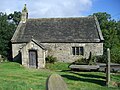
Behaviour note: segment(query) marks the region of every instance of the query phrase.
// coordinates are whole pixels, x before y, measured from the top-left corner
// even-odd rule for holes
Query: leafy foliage
[[[108,58],[104,55],[98,55],[100,56],[96,56],[96,62],[105,63],[107,59]]]
[[[11,50],[11,45],[10,40],[12,37],[17,26],[19,22],[17,19],[18,18],[15,18],[16,17],[20,18],[20,16],[16,11],[15,14],[12,14],[8,15],[1,12],[0,13],[0,54],[5,58],[6,57],[10,57],[9,53],[12,53],[10,52]],[[10,18],[10,15],[13,15],[13,17],[14,15],[14,19]]]
[[[57,59],[55,56],[54,58],[52,54],[51,56],[49,55],[45,58],[47,63],[54,63],[58,60]]]
[[[120,21],[115,21],[115,20],[111,18],[111,15],[106,13],[107,12],[100,12],[92,14],[95,15],[97,18],[99,22],[102,32],[104,39],[104,55],[106,55],[106,49],[109,48],[110,48],[111,52],[111,61],[114,62],[120,63],[120,57],[119,59],[120,55],[120,54],[118,54],[120,51],[120,47],[119,49],[120,45]],[[103,61],[101,62],[104,62],[104,58]]]
[[[89,58],[88,59],[84,58],[80,58],[78,59],[74,62],[73,63],[73,64],[80,65],[96,65],[96,60],[97,62],[96,57],[97,56],[93,56],[91,52],[90,53]]]
[[[80,58],[78,59],[74,62],[71,64],[80,65],[87,65],[88,64],[88,60],[84,58]]]
[[[10,20],[14,21],[14,24],[17,25],[18,25],[21,19],[21,12],[14,11],[13,15],[12,13],[8,15],[8,20]]]
[[[89,61],[88,65],[96,65],[96,56],[92,56],[90,60]]]
[[[111,49],[111,61],[115,63],[120,63],[120,45],[118,48],[117,46]]]
[[[96,56],[92,56],[90,59],[82,58],[77,59],[76,61],[71,64],[80,65],[96,65]]]

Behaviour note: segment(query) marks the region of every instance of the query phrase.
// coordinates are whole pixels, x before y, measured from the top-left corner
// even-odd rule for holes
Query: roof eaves
[[[101,41],[105,41],[104,40],[100,27],[99,23],[96,16],[94,14],[94,17],[96,25],[100,39]]]

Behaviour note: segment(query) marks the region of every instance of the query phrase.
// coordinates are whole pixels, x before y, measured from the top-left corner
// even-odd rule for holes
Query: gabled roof
[[[47,50],[45,46],[43,45],[38,41],[34,39],[31,39],[30,43],[32,41],[33,42],[43,49],[43,50]]]
[[[34,43],[44,50],[47,50],[47,48],[38,41],[32,38],[27,44],[23,45],[24,46],[20,49],[23,49],[26,45],[27,47],[28,43],[33,42]],[[34,49],[33,47],[32,49]]]
[[[79,42],[100,42],[104,40],[100,29],[99,24],[96,17],[92,16],[88,16],[90,17],[85,17],[67,18],[47,18],[33,19],[29,19],[25,22],[27,23],[20,23],[12,39],[11,40],[13,43],[18,42],[28,42],[33,38],[38,41],[42,43],[47,42]]]

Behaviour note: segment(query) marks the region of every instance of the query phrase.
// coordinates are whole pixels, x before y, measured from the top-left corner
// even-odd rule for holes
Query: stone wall
[[[68,62],[72,62],[78,59],[79,58],[83,58],[81,57],[88,58],[91,51],[93,55],[103,55],[103,43],[41,43],[47,48],[48,52],[47,50],[47,55],[53,55],[55,58],[56,56],[59,61]],[[84,49],[84,55],[83,56],[81,55],[73,55],[72,52],[72,47],[81,47],[81,45]]]
[[[23,47],[21,51],[22,53],[22,65],[27,66],[25,67],[29,67],[29,50],[36,50],[37,52],[37,58],[38,64],[38,68],[44,68],[45,66],[45,50],[44,50],[39,46],[33,42],[32,41],[30,42],[25,46]]]
[[[12,50],[13,60],[15,61],[19,59],[20,59],[20,56],[22,60],[22,65],[26,66],[24,67],[29,67],[29,50],[32,49],[37,50],[37,54],[38,58],[37,56],[38,64],[38,68],[44,68],[45,66],[45,50],[44,50],[36,44],[33,42],[28,42],[30,43],[25,44],[27,43],[17,44],[12,44]],[[20,55],[21,52],[21,56]]]
[[[22,57],[22,64],[27,67],[29,67],[29,55],[28,50],[33,48],[37,50],[38,58],[38,68],[44,68],[45,66],[45,57],[48,55],[53,55],[55,58],[56,56],[58,61],[67,62],[73,62],[79,58],[83,58],[81,57],[88,58],[91,51],[93,55],[103,55],[103,43],[40,43],[43,45],[47,48],[47,51],[44,50],[39,46],[33,42],[32,41],[30,42],[26,44],[27,43],[17,44],[12,44],[12,48],[13,60],[16,60],[20,58],[19,54],[21,51]],[[72,51],[72,47],[83,47],[84,49],[84,55],[73,55]]]

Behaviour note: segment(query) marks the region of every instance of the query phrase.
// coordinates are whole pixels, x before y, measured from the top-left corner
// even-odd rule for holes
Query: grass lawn
[[[105,86],[105,73],[101,72],[75,72],[68,70],[68,64],[59,63],[51,64],[53,65],[47,64],[47,68],[50,68],[48,69],[38,69],[40,70],[24,68],[23,66],[17,63],[9,62],[3,62],[5,63],[0,63],[0,90],[45,90],[45,86],[47,77],[53,73],[57,73],[61,75],[66,83],[69,89],[70,90],[120,90],[120,87],[116,87],[111,85],[109,88]],[[120,74],[112,74],[111,77],[112,81],[119,82],[120,82]]]

